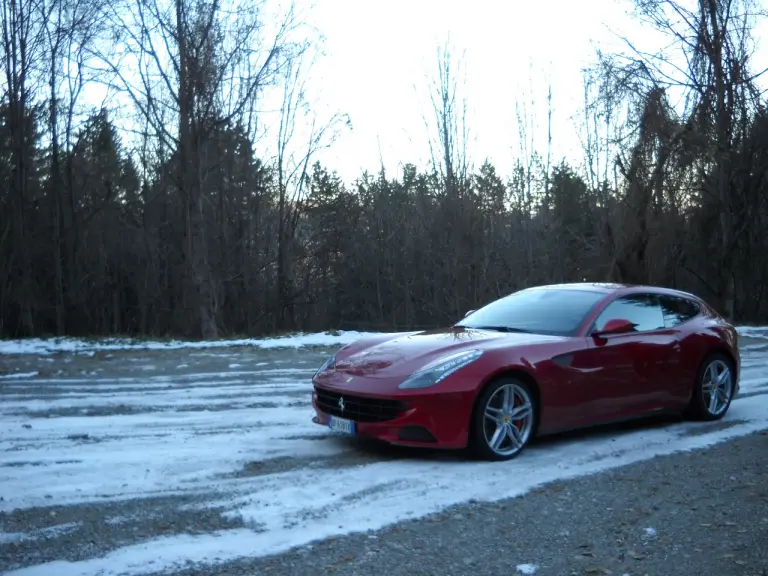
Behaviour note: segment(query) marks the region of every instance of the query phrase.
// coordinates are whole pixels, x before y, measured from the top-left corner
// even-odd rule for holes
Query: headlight
[[[479,358],[484,353],[479,350],[470,350],[457,353],[441,358],[409,376],[406,380],[399,384],[398,389],[418,389],[433,386],[437,384],[455,372]]]
[[[331,370],[335,368],[336,360],[335,354],[325,361],[325,362],[316,372],[313,377],[314,378],[319,374],[326,371]]]

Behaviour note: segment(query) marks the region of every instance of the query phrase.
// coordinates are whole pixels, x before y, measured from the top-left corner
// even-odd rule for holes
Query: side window
[[[618,319],[625,319],[635,324],[635,331],[640,332],[665,329],[664,314],[656,296],[647,294],[635,294],[622,297],[611,303],[599,316],[595,324],[596,329],[601,330],[609,320]]]
[[[679,325],[697,316],[700,310],[697,304],[687,299],[681,297],[667,296],[660,296],[660,301],[663,312],[665,324],[668,329]]]

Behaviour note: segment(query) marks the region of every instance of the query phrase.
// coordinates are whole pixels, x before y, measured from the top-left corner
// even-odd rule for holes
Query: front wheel
[[[712,421],[721,419],[726,413],[731,403],[735,389],[735,372],[732,361],[724,354],[716,353],[707,357],[700,367],[695,384],[694,390],[688,410],[689,415],[698,420]]]
[[[487,460],[508,460],[518,455],[528,443],[531,438],[534,429],[536,414],[534,395],[529,385],[515,378],[504,378],[492,383],[483,390],[478,399],[471,426],[471,449],[477,456]]]

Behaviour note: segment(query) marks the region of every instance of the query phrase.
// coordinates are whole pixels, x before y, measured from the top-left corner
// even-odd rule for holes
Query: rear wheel
[[[530,385],[516,378],[506,377],[493,382],[483,390],[478,399],[471,426],[471,449],[476,456],[488,460],[508,460],[518,455],[528,443],[532,436],[535,424],[536,413],[535,398]]]
[[[698,372],[693,394],[688,409],[688,413],[693,419],[711,421],[721,419],[727,412],[731,403],[735,389],[735,371],[732,361],[723,353],[714,353],[706,358],[702,363]]]

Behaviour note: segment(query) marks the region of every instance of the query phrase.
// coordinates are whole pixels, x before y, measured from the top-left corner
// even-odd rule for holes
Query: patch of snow
[[[159,341],[139,340],[127,338],[110,338],[91,340],[71,338],[57,338],[43,339],[39,338],[0,340],[0,354],[31,354],[44,355],[63,352],[74,352],[93,356],[96,351],[117,350],[168,350],[240,347],[252,347],[264,349],[285,348],[299,348],[309,346],[333,347],[346,345],[364,337],[388,334],[403,334],[403,332],[395,333],[361,332],[357,331],[342,331],[332,334],[327,332],[313,333],[302,333],[292,336],[257,339],[226,339],[211,341],[187,341],[181,340]],[[768,326],[740,326],[736,328],[741,335],[768,340]]]
[[[119,515],[117,516],[111,517],[104,520],[104,523],[110,525],[117,525],[124,524],[129,522],[134,521],[140,518],[138,515]]]
[[[117,394],[70,394],[48,400],[28,400],[4,401],[0,407],[0,414],[5,413],[9,414],[18,413],[24,410],[43,411],[78,407],[87,404],[88,409],[115,407],[142,407],[155,410],[177,410],[192,406],[207,406],[212,408],[218,406],[245,407],[259,403],[286,406],[303,403],[309,406],[311,402],[309,390],[306,385],[296,389],[308,391],[304,397],[285,395],[275,395],[273,391],[259,392],[247,387],[232,387],[225,391],[214,389],[197,389],[192,393],[180,397],[171,390],[170,392],[140,392]],[[11,394],[5,397],[12,400]]]
[[[531,575],[535,574],[537,568],[535,564],[520,564],[516,566],[516,571],[524,575]]]
[[[15,373],[0,375],[0,380],[13,380],[20,379],[33,378],[38,375],[39,375],[39,371],[31,371],[33,372]]]
[[[764,339],[768,340],[768,327],[764,326],[740,326],[736,329],[741,336],[758,339]]]
[[[29,535],[25,533],[14,533],[0,532],[0,544],[5,544],[19,542],[29,539]]]
[[[75,530],[81,526],[81,522],[71,522],[38,529],[31,533],[6,533],[0,532],[0,544],[16,543],[25,541],[36,540],[43,538],[53,538]]]
[[[0,511],[22,507],[50,505],[51,501],[64,505],[95,500],[94,491],[99,494],[98,500],[121,499],[202,490],[250,462],[288,456],[314,458],[337,454],[343,446],[336,442],[314,442],[307,439],[328,432],[310,421],[312,411],[308,404],[303,408],[247,408],[205,412],[157,412],[110,416],[78,416],[37,419],[33,428],[22,428],[26,418],[14,416],[0,417],[0,463],[35,462],[45,465],[0,467],[0,485],[4,486],[5,498],[0,503]]]
[[[756,332],[764,332],[768,331],[768,326],[738,326],[737,329],[739,333],[746,334]]]
[[[68,523],[60,524],[40,529],[36,532],[35,536],[39,537],[50,538],[56,537],[73,531],[81,527],[82,523],[80,522],[70,522]]]
[[[34,380],[34,384],[64,386],[77,385],[104,389],[108,386],[118,387],[123,386],[139,386],[143,389],[147,386],[161,386],[165,388],[172,386],[182,386],[208,385],[214,381],[219,384],[235,382],[243,383],[247,380],[230,380],[235,377],[248,377],[248,382],[253,382],[254,379],[276,376],[302,376],[315,373],[317,367],[310,368],[295,368],[291,369],[281,368],[246,371],[202,372],[171,375],[163,374],[155,376],[148,376],[103,378],[94,377],[82,378],[43,378]],[[278,378],[270,378],[271,382],[282,381]],[[24,382],[23,387],[28,387],[29,383]],[[14,386],[14,383],[8,383],[7,386]],[[221,381],[227,377],[230,381]]]
[[[764,350],[768,349],[768,342],[764,343],[752,344],[749,345],[743,346],[740,348],[743,350],[751,351],[749,350]]]
[[[341,346],[355,341],[363,337],[381,334],[355,331],[342,331],[335,334],[325,332],[321,333],[299,334],[292,336],[257,339],[226,339],[211,341],[185,341],[181,340],[161,341],[148,341],[129,339],[108,338],[97,340],[86,340],[71,338],[56,338],[46,339],[36,338],[9,340],[0,340],[0,354],[35,354],[42,355],[60,352],[73,352],[94,355],[95,351],[114,350],[168,350],[243,347],[252,347],[265,349],[282,348],[299,348],[309,346],[323,346],[328,347]]]

